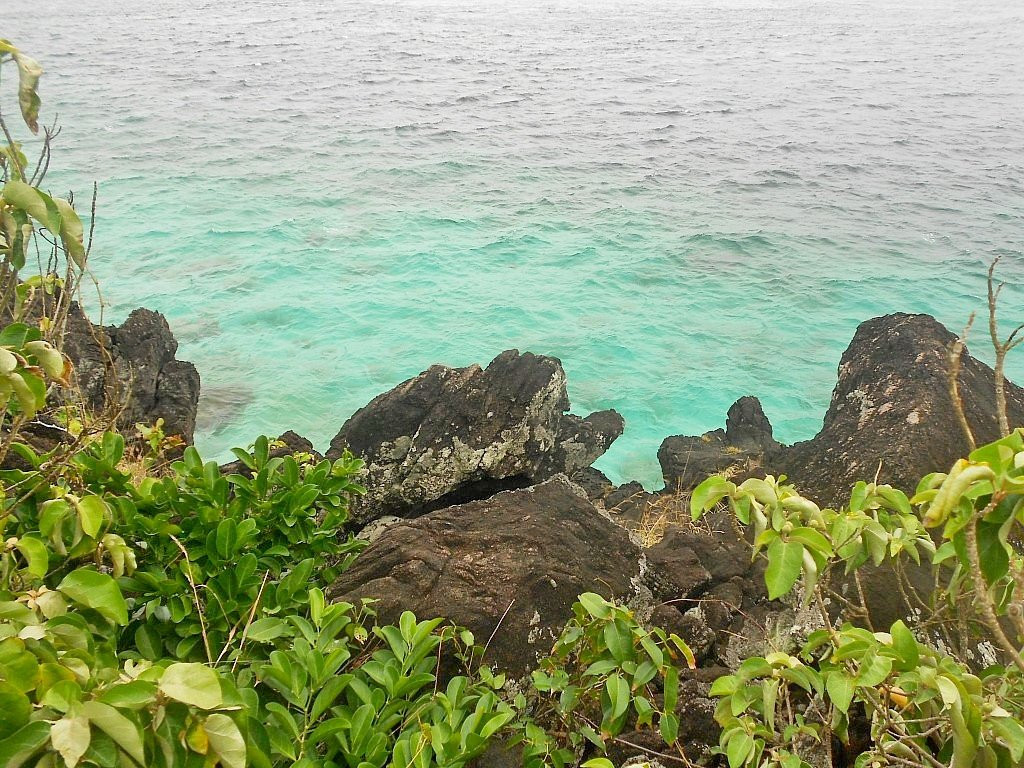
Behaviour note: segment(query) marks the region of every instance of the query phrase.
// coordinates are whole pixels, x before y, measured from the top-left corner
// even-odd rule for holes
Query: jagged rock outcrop
[[[529,486],[560,473],[571,474],[592,464],[622,432],[622,417],[614,411],[601,411],[584,418],[566,413],[569,407],[564,369],[558,359],[510,350],[498,355],[485,370],[476,365],[457,369],[436,365],[368,403],[347,421],[332,442],[327,456],[334,459],[346,448],[366,461],[366,494],[354,512],[363,523],[385,514],[409,516],[493,495],[499,491]]]
[[[948,349],[956,337],[929,315],[892,314],[862,323],[840,361],[838,382],[820,432],[812,439],[786,448],[770,459],[769,469],[786,474],[808,496],[826,504],[848,500],[849,490],[857,480],[875,478],[906,491],[913,491],[921,477],[933,471],[945,471],[970,449],[959,425],[948,388]],[[999,438],[992,368],[964,352],[958,385],[967,417],[979,445]],[[1007,400],[1011,425],[1024,425],[1024,389],[1007,382]]]
[[[117,423],[129,430],[138,422],[152,423],[163,417],[165,433],[179,435],[190,443],[194,434],[200,386],[199,373],[191,362],[176,360],[177,343],[164,316],[157,312],[142,308],[134,310],[120,326],[94,326],[76,304],[69,315],[63,349],[75,366],[75,381],[87,406],[97,412],[104,412],[114,403],[126,403]]]
[[[403,610],[414,610],[419,618],[443,616],[472,630],[481,643],[491,638],[485,660],[519,677],[536,665],[538,654],[545,655],[571,614],[571,607],[581,593],[591,591],[627,600],[642,580],[642,554],[625,531],[602,516],[577,487],[561,476],[530,488],[500,493],[488,499],[437,511],[391,525],[376,538],[329,590],[331,600],[353,601],[366,596],[380,601],[374,607],[383,623],[395,621]]]
[[[745,472],[758,467],[773,474],[784,473],[808,496],[822,503],[842,503],[855,481],[874,478],[911,492],[923,475],[945,469],[970,450],[958,422],[948,388],[948,349],[956,337],[930,315],[892,314],[862,323],[841,360],[837,384],[820,432],[813,439],[790,446],[779,446],[757,399],[745,396],[730,408],[726,429],[695,437],[669,437],[658,452],[668,489],[689,490],[710,474],[732,468]],[[992,368],[964,352],[958,383],[966,414],[979,445],[998,438]],[[1024,425],[1024,389],[1008,382],[1006,388],[1011,425]]]
[[[657,453],[668,490],[686,490],[694,487],[708,476],[732,467],[749,468],[760,463],[762,457],[775,451],[780,447],[773,437],[773,430],[757,397],[746,396],[734,403],[728,411],[725,430],[719,429],[697,436],[673,436],[665,439]]]
[[[661,601],[651,618],[652,623],[679,634],[686,640],[700,661],[722,663],[735,656],[735,642],[754,644],[764,639],[764,622],[758,620],[785,610],[783,603],[769,603],[763,580],[763,566],[760,560],[751,561],[751,545],[738,535],[725,513],[715,512],[705,517],[699,525],[670,527],[660,541],[645,551],[649,568],[648,580],[656,600]]]

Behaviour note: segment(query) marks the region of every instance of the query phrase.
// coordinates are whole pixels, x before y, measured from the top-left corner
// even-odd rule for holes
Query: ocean
[[[839,359],[859,322],[890,311],[928,312],[956,330],[983,302],[987,262],[1002,254],[1003,324],[1024,322],[1024,3],[999,1],[607,0],[360,0],[148,0],[2,0],[0,32],[43,63],[43,115],[62,124],[48,185],[55,192],[74,191],[82,208],[95,181],[100,186],[92,269],[102,292],[86,291],[92,316],[117,323],[139,304],[162,311],[204,380],[197,445],[212,459],[263,434],[295,429],[323,449],[349,415],[376,395],[433,364],[483,363],[511,347],[558,356],[566,367],[574,412],[615,407],[626,418],[626,432],[597,465],[613,478],[659,486],[657,447],[670,434],[696,434],[722,425],[729,404],[746,393],[760,397],[781,441],[813,437],[828,405]],[[974,331],[972,350],[989,359],[983,325]],[[1010,375],[1024,380],[1023,352],[1009,364]],[[0,85],[4,105],[14,98],[9,74]]]

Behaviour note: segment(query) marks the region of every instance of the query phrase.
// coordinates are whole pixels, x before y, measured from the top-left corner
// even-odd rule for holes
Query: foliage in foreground
[[[779,478],[750,479],[737,486],[722,476],[711,477],[694,491],[692,502],[695,518],[724,500],[740,523],[751,530],[754,552],[767,558],[766,583],[770,597],[785,596],[802,584],[803,603],[819,612],[821,629],[812,632],[796,655],[783,651],[745,660],[734,673],[716,681],[711,692],[721,698],[716,718],[724,728],[721,745],[731,767],[776,765],[793,768],[809,764],[812,752],[830,752],[833,738],[847,743],[851,721],[859,716],[870,725],[870,745],[856,759],[857,765],[1014,766],[1024,761],[1024,653],[1024,560],[1011,542],[1019,539],[1024,518],[1024,429],[977,449],[946,472],[923,477],[912,499],[892,487],[861,482],[854,488],[849,505],[839,510],[821,509]],[[911,596],[912,586],[901,581],[908,563],[930,565],[940,588],[917,605],[922,617],[916,633],[900,620],[885,632],[834,621],[827,604],[844,598],[830,586],[838,579],[857,579],[859,569],[871,565],[891,568],[892,588]],[[993,663],[978,670],[925,642],[950,629],[978,656],[989,654]],[[843,615],[871,622],[864,607],[844,603]],[[942,545],[937,547],[927,529],[941,529]]]

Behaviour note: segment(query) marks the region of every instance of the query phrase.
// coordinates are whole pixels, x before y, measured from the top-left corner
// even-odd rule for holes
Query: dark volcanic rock
[[[558,359],[510,350],[499,355],[485,370],[477,366],[455,369],[437,365],[378,397],[352,416],[333,440],[327,457],[335,458],[346,448],[366,461],[368,494],[361,500],[356,515],[363,522],[385,514],[412,516],[451,505],[488,497],[500,491],[528,486],[562,473],[570,475],[594,462],[623,431],[623,418],[613,411],[602,411],[583,418],[569,414],[565,374]]]
[[[389,526],[358,558],[354,564],[329,590],[330,599],[351,601],[368,596],[379,600],[375,607],[383,623],[395,621],[403,610],[413,610],[419,618],[443,616],[472,630],[482,643],[494,633],[485,659],[518,676],[535,666],[539,654],[546,654],[571,614],[571,606],[586,590],[626,599],[640,575],[640,552],[622,529],[605,519],[565,477],[557,477],[542,484],[525,489],[501,493],[488,499],[437,511]]]
[[[571,475],[572,482],[584,490],[590,500],[596,502],[602,500],[614,490],[615,486],[604,473],[593,467],[586,467]]]
[[[658,454],[668,488],[689,490],[709,475],[734,466],[746,471],[756,466],[773,474],[786,474],[802,492],[824,505],[845,501],[855,481],[873,479],[878,471],[879,481],[911,492],[921,477],[933,471],[944,471],[970,450],[957,420],[947,385],[948,349],[956,337],[929,315],[895,314],[872,319],[860,325],[840,364],[837,384],[820,432],[813,439],[787,447],[778,445],[757,399],[745,396],[730,408],[726,430],[717,430],[698,437],[672,437],[665,439]],[[990,367],[964,352],[960,376],[960,391],[968,419],[979,445],[999,437],[995,406],[993,373]],[[1024,389],[1008,382],[1006,388],[1011,426],[1024,424]]]
[[[691,490],[708,476],[735,466],[745,469],[757,465],[765,455],[774,451],[780,446],[773,438],[772,428],[757,397],[746,396],[737,401],[728,411],[725,430],[719,429],[697,436],[673,436],[664,440],[658,452],[658,457],[668,490]]]
[[[99,413],[126,401],[118,420],[119,426],[131,430],[137,422],[152,423],[163,417],[165,433],[181,435],[189,443],[194,434],[200,383],[199,373],[192,363],[176,360],[177,343],[163,315],[147,309],[135,309],[120,326],[99,327],[92,324],[76,305],[69,316],[63,349],[75,366],[75,379],[87,406]]]
[[[804,494],[824,504],[845,501],[855,481],[873,479],[877,470],[880,481],[911,492],[921,477],[933,471],[945,471],[970,450],[956,418],[947,383],[948,349],[956,337],[929,315],[892,314],[862,323],[841,360],[838,381],[821,432],[814,438],[781,451],[766,468],[787,474]],[[999,437],[995,408],[993,370],[965,352],[960,377],[960,390],[967,416],[979,445]],[[1011,426],[1024,424],[1024,390],[1007,382],[1007,397]]]

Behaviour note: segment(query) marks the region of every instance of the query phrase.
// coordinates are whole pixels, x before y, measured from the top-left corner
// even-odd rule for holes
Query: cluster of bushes
[[[699,758],[679,746],[679,685],[694,659],[682,638],[642,626],[628,609],[593,594],[582,594],[562,634],[526,685],[512,685],[481,662],[482,651],[471,634],[439,619],[403,614],[396,626],[377,623],[372,604],[327,603],[323,590],[357,555],[361,545],[344,528],[362,464],[349,455],[332,462],[298,454],[274,458],[266,437],[235,453],[243,470],[230,475],[189,448],[170,464],[163,460],[169,445],[157,424],[128,445],[110,422],[79,411],[72,393],[71,366],[60,351],[61,321],[85,267],[88,247],[74,206],[41,190],[51,133],[45,132],[44,159],[33,172],[5,122],[0,153],[0,311],[0,499],[0,766],[301,767],[400,768],[467,765],[495,743],[514,749],[526,766],[610,768],[603,752],[626,730],[650,729],[660,734],[662,763],[686,764]],[[821,509],[778,477],[739,483],[713,476],[693,493],[693,516],[727,505],[766,566],[769,597],[790,600],[817,614],[819,627],[800,645],[746,660],[712,685],[722,737],[710,756],[734,768],[815,766],[853,762],[858,766],[1012,766],[1024,763],[1024,561],[1014,545],[1024,521],[1024,431],[977,449],[948,473],[926,476],[912,499],[888,486],[860,482],[843,509]],[[907,564],[933,571],[937,589],[920,598],[922,620],[874,630],[864,610],[838,592],[838,583],[869,567],[891,567],[895,588],[903,589]],[[38,131],[38,64],[0,39],[0,64],[18,71],[21,114],[30,131]],[[27,438],[40,412],[65,421],[68,439],[46,450]],[[963,664],[965,632],[976,643],[989,642],[1006,665]],[[856,727],[869,734],[857,750],[842,750]],[[29,254],[37,255],[38,273],[23,275]]]

